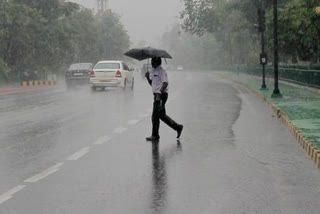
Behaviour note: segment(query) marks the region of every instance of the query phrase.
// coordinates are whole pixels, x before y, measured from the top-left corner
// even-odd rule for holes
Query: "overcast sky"
[[[136,43],[142,40],[144,40],[151,45],[156,43],[163,33],[175,23],[177,23],[179,14],[183,7],[181,0],[109,0],[109,7],[116,12],[121,15],[124,25],[130,36],[132,42]],[[72,1],[83,4],[84,6],[92,8],[96,8],[96,0],[72,0]]]

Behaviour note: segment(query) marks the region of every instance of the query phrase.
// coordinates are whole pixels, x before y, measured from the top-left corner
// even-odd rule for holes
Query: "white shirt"
[[[153,69],[152,74],[152,89],[153,93],[161,93],[160,91],[164,82],[170,83],[168,81],[168,76],[166,70],[161,67],[163,66],[159,66],[155,69]],[[165,91],[167,94],[168,90],[168,86]]]

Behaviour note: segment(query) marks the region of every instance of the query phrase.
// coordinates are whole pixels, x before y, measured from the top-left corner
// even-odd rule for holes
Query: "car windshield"
[[[120,69],[120,64],[118,63],[98,63],[95,67],[95,69]]]
[[[92,65],[91,63],[76,63],[78,64],[74,64],[70,65],[69,70],[87,70],[91,69]]]

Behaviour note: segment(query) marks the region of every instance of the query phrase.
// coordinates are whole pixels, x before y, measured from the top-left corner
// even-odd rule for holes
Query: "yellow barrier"
[[[22,81],[21,85],[24,87],[31,86],[49,86],[56,85],[56,81],[46,80],[40,80],[38,81]]]

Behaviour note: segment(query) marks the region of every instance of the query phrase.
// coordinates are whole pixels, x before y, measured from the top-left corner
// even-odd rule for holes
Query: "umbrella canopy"
[[[146,59],[155,57],[168,58],[172,59],[172,58],[168,52],[164,50],[160,49],[150,48],[152,47],[145,47],[147,48],[136,49],[132,49],[125,53],[124,55],[138,60],[141,61]]]

